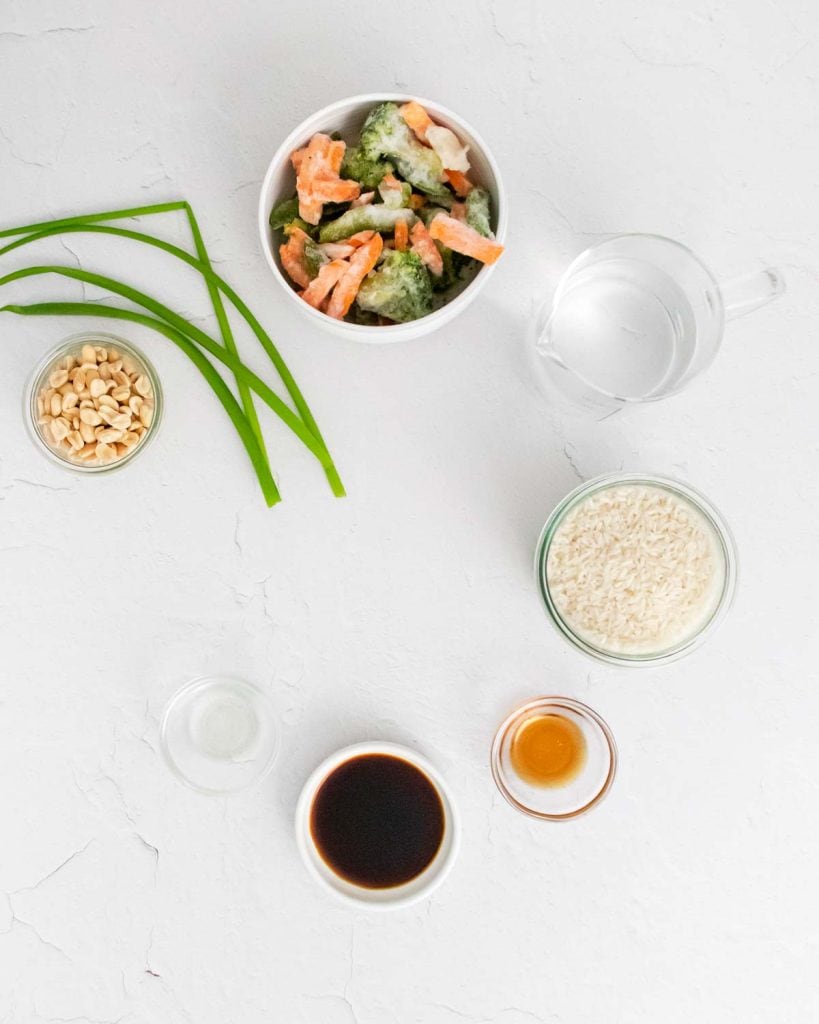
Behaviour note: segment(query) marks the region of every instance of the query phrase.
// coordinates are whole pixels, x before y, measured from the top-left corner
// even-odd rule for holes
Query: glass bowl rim
[[[699,647],[720,625],[728,613],[735,598],[739,572],[737,547],[731,530],[721,513],[706,496],[685,482],[661,474],[617,472],[598,476],[577,486],[556,505],[543,527],[535,549],[534,569],[539,596],[549,619],[559,634],[580,651],[595,660],[612,665],[628,667],[651,667],[676,661]],[[725,571],[721,594],[713,612],[696,632],[671,648],[647,654],[628,655],[599,648],[575,633],[563,619],[552,601],[546,574],[546,566],[550,545],[558,528],[568,512],[592,494],[622,484],[639,484],[658,487],[678,495],[700,512],[712,528],[722,550]]]
[[[558,695],[547,695],[529,699],[515,707],[504,719],[496,730],[490,750],[490,766],[493,779],[502,796],[518,811],[538,820],[561,822],[574,819],[583,815],[598,805],[608,795],[616,776],[619,758],[616,743],[610,727],[598,712],[577,699]],[[527,713],[548,708],[562,708],[571,710],[598,728],[605,740],[609,756],[608,772],[602,785],[595,795],[579,808],[558,815],[536,810],[516,798],[506,784],[501,763],[501,750],[509,729]]]
[[[149,446],[161,426],[164,408],[164,396],[160,378],[153,364],[139,347],[120,336],[102,331],[84,330],[64,338],[60,343],[49,350],[36,364],[29,376],[23,394],[23,412],[28,434],[37,450],[62,469],[84,475],[107,473],[120,469],[129,464]],[[143,439],[129,454],[114,462],[93,466],[80,465],[64,458],[47,443],[37,422],[36,405],[37,393],[42,385],[44,376],[53,364],[83,342],[89,342],[100,341],[113,344],[135,358],[147,372],[150,378],[154,394],[154,415]]]

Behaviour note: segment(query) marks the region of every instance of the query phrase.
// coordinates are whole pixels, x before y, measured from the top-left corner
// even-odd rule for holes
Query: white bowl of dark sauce
[[[303,861],[314,879],[341,900],[375,909],[400,909],[425,898],[444,881],[456,858],[460,840],[459,820],[449,788],[434,766],[415,751],[397,744],[370,740],[338,750],[315,769],[303,788],[296,809],[296,839]]]

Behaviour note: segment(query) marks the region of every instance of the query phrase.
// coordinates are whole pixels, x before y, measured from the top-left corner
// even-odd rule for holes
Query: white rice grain
[[[597,648],[616,654],[635,655],[663,652],[689,639],[711,617],[719,601],[726,568],[717,535],[705,516],[684,498],[658,486],[636,484],[617,484],[596,492],[571,509],[556,530],[549,547],[546,571],[549,590],[557,613],[577,636]]]

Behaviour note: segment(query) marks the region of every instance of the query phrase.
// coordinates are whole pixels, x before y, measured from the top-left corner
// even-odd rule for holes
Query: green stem
[[[8,237],[40,230],[54,226],[64,226],[74,224],[88,224],[110,220],[131,218],[158,213],[178,211],[188,208],[189,204],[185,201],[173,201],[168,203],[150,205],[100,213],[76,216],[35,223],[19,227],[0,230],[0,237]]]
[[[225,346],[228,352],[238,359],[239,354],[219,290],[209,276],[205,275],[206,285]],[[260,448],[265,458],[269,462],[265,444],[251,392],[247,385],[237,378],[237,389],[248,421],[257,439]],[[203,267],[211,268],[210,260],[192,208],[186,202],[185,206],[197,255]]]

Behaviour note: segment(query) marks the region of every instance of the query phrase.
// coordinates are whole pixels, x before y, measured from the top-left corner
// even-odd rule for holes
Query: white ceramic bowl
[[[314,770],[303,787],[296,809],[295,828],[298,849],[309,872],[320,884],[342,901],[375,910],[400,909],[424,899],[444,881],[455,861],[460,845],[460,822],[450,790],[441,775],[425,758],[408,748],[398,744],[376,741],[366,741],[346,747],[331,755]],[[428,777],[438,791],[444,810],[444,835],[439,849],[434,859],[420,875],[403,885],[381,889],[369,889],[351,883],[335,874],[322,858],[312,838],[310,827],[310,817],[313,801],[324,780],[340,765],[354,758],[372,754],[380,754],[400,758],[412,764]]]
[[[454,318],[470,304],[488,281],[494,265],[484,265],[469,284],[439,310],[412,322],[381,327],[349,323],[332,318],[301,300],[281,268],[278,252],[269,223],[270,213],[274,206],[295,191],[295,176],[289,158],[292,151],[305,145],[315,133],[339,131],[348,143],[355,143],[366,115],[377,104],[387,101],[402,103],[414,98],[424,106],[436,122],[451,129],[469,146],[470,176],[489,191],[492,201],[495,237],[499,243],[504,244],[507,225],[506,198],[497,165],[487,146],[474,129],[453,112],[432,101],[402,94],[374,94],[361,95],[341,100],[322,109],[301,123],[284,141],[272,159],[262,184],[258,212],[258,224],[262,250],[273,275],[290,299],[312,322],[337,335],[358,341],[377,343],[401,341],[429,334]]]

